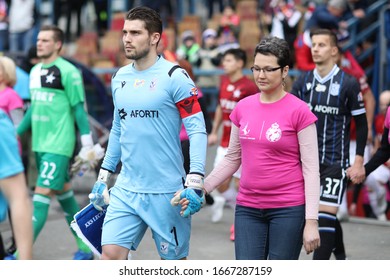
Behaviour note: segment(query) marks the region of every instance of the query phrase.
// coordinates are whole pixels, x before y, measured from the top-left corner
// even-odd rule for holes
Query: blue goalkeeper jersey
[[[122,67],[114,75],[111,83],[114,107],[114,115],[107,150],[101,167],[114,172],[120,160],[122,164],[120,172],[116,181],[116,185],[139,193],[163,193],[174,192],[183,187],[183,183],[186,175],[183,166],[183,158],[179,136],[181,126],[183,122],[190,140],[190,172],[205,174],[205,167],[207,144],[207,135],[205,127],[204,117],[197,99],[197,88],[185,70],[159,56],[155,64],[146,70],[140,71],[136,70],[133,64]]]

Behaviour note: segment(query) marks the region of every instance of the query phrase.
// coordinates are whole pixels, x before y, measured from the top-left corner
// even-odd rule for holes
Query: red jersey
[[[230,114],[240,100],[255,93],[259,92],[257,85],[251,80],[245,76],[238,80],[233,83],[227,76],[222,76],[220,84],[219,101],[222,111],[222,122],[223,128],[222,137],[221,141],[220,146],[224,147],[228,147],[229,142],[230,138],[231,126]]]

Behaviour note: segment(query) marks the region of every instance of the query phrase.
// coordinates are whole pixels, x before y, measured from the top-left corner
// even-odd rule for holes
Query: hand
[[[303,238],[303,243],[306,253],[309,254],[313,252],[316,249],[320,247],[320,237],[318,227],[318,221],[309,219],[306,222],[304,229]]]
[[[354,170],[352,167],[348,167],[350,168],[347,168],[346,173],[347,177],[351,180],[353,184],[359,184],[365,181],[365,170],[363,167],[363,171],[361,170],[357,172],[355,168]]]
[[[93,145],[92,137],[88,134],[89,135],[82,135],[81,139],[82,147],[79,153],[75,158],[75,161],[71,168],[71,173],[77,173],[81,176],[87,171],[95,168],[99,160],[103,158],[105,150],[98,144]]]
[[[107,170],[101,169],[99,173],[98,179],[94,185],[92,191],[89,195],[90,203],[92,203],[95,208],[99,211],[101,211],[108,205],[110,200],[107,186],[107,182],[110,175],[110,172]]]
[[[176,193],[174,197],[172,198],[171,203],[172,206],[176,206],[180,204],[182,205],[181,215],[186,218],[187,217],[194,214],[199,211],[205,201],[204,196],[203,182],[204,178],[202,175],[196,174],[191,174],[191,173],[187,175],[185,183],[186,188]]]
[[[356,203],[353,202],[353,204],[352,202],[349,208],[349,211],[350,215],[354,216],[356,215],[356,211],[357,207]]]
[[[210,146],[215,145],[218,141],[218,135],[216,133],[212,133],[208,135],[208,145]]]

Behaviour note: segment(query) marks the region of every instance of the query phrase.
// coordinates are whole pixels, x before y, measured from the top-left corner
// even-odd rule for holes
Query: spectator
[[[193,67],[197,67],[198,66],[200,61],[199,58],[199,54],[200,46],[196,41],[196,39],[193,31],[189,30],[182,32],[181,39],[181,43],[178,48],[176,52],[177,60],[184,59],[190,62]]]
[[[312,15],[307,21],[304,30],[310,30],[314,28],[324,28],[334,30],[347,29],[348,27],[345,21],[343,21],[343,14],[346,9],[346,0],[328,0],[327,4],[321,5],[317,5]]]
[[[224,0],[207,0],[206,3],[208,11],[208,19],[211,19],[213,17],[214,13],[214,6],[216,2],[218,5],[218,12],[221,13],[223,12],[224,6]]]
[[[12,0],[10,5],[9,12],[9,50],[12,52],[26,53],[34,43],[34,28],[35,4],[35,0]]]
[[[206,29],[202,35],[203,42],[202,46],[199,51],[199,57],[200,61],[199,68],[201,70],[215,70],[219,68],[220,62],[220,54],[218,49],[217,36],[217,32],[213,29]],[[203,89],[206,88],[216,88],[219,84],[219,75],[202,75],[197,78],[197,86]]]
[[[4,52],[4,51],[8,50],[8,36],[9,38],[8,29],[8,8],[7,1],[5,0],[0,0],[0,52]]]
[[[232,43],[238,42],[239,35],[240,31],[240,17],[235,11],[232,5],[228,5],[224,7],[224,8],[222,16],[221,15],[219,26],[217,31],[219,39],[219,45],[224,45]]]
[[[104,0],[95,0],[93,1],[96,18],[96,26],[99,38],[100,37],[104,35],[108,28],[108,1]]]
[[[302,17],[302,13],[296,9],[294,1],[290,0],[286,1],[282,0],[271,1],[273,8],[273,16],[271,30],[270,34],[286,40],[289,45],[290,49],[293,50],[294,42],[298,34],[298,29],[300,20]],[[292,60],[290,66],[291,68],[294,64],[295,56],[292,52]]]

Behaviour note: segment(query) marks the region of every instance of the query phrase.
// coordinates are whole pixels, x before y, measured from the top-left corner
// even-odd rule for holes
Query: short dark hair
[[[277,37],[269,36],[265,36],[256,47],[255,49],[254,56],[255,56],[259,53],[263,55],[269,56],[271,55],[276,57],[278,65],[284,67],[290,65],[290,49],[288,44],[286,40]]]
[[[223,57],[224,57],[229,54],[234,56],[235,59],[243,61],[244,68],[247,62],[247,56],[245,51],[239,48],[231,48],[233,49],[229,49],[224,52]]]
[[[62,29],[55,25],[43,25],[42,27],[41,25],[40,31],[53,31],[53,38],[55,42],[61,42],[61,44],[60,51],[62,47],[64,42],[64,33]]]
[[[141,7],[136,7],[128,11],[126,15],[126,20],[139,20],[143,21],[145,25],[145,29],[147,30],[149,34],[157,32],[161,35],[162,33],[162,26],[163,26],[161,18],[158,12],[155,10],[145,6],[139,6]]]
[[[310,31],[310,38],[311,38],[316,35],[325,35],[329,36],[330,40],[332,45],[338,47],[338,43],[337,34],[333,31],[331,29],[321,28],[315,28]]]

